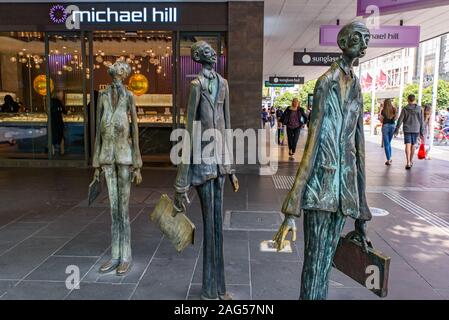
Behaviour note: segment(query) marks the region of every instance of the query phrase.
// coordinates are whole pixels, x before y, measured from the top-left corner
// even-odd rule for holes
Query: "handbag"
[[[426,144],[422,143],[421,144],[417,155],[419,160],[420,158],[421,160],[426,158],[426,154],[425,145]]]

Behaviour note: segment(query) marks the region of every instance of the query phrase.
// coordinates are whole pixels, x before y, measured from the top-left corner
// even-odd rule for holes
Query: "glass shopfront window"
[[[49,51],[48,62],[50,78],[51,83],[55,83],[50,95],[50,109],[51,115],[50,119],[51,137],[50,145],[51,151],[51,158],[58,159],[84,159],[85,155],[85,117],[84,98],[86,83],[83,79],[85,71],[84,67],[85,59],[83,59],[82,41],[86,41],[78,34],[61,34],[48,34],[49,46]],[[86,99],[90,96],[86,94]]]
[[[48,154],[47,142],[46,87],[46,76],[45,49],[44,34],[37,32],[2,32],[0,36],[0,143],[0,158],[7,159],[38,159],[47,158]]]
[[[107,68],[117,60],[127,61],[133,69],[130,77],[125,80],[125,84],[135,97],[138,116],[140,147],[143,160],[147,163],[170,163],[169,155],[172,144],[170,137],[172,129],[185,124],[190,81],[200,72],[201,65],[191,61],[190,48],[195,41],[204,40],[211,44],[218,54],[216,70],[226,78],[226,41],[224,33],[177,33],[166,31],[105,31],[81,32],[9,32],[0,34],[0,106],[5,98],[7,103],[0,114],[0,159],[84,160],[87,164],[91,158],[94,145],[96,108],[98,92],[106,88],[112,82]]]
[[[171,32],[157,31],[137,31],[133,32],[117,31],[95,31],[93,35],[93,70],[91,74],[93,78],[93,87],[95,91],[104,89],[112,82],[108,72],[108,66],[118,60],[126,61],[132,68],[131,76],[125,80],[125,84],[135,97],[139,126],[140,148],[142,156],[144,162],[167,162],[171,146],[170,135],[173,124],[173,115],[174,111],[173,96],[173,40]]]

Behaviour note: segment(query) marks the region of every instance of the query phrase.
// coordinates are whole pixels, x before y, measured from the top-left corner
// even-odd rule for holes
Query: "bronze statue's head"
[[[211,64],[211,65],[215,64],[217,60],[217,56],[216,52],[211,46],[211,45],[204,41],[199,41],[194,43],[191,47],[191,56],[194,61],[203,64]]]
[[[359,21],[354,21],[342,27],[338,34],[337,39],[338,44],[340,48],[343,52],[343,54],[353,59],[362,57],[365,55],[369,40],[370,40],[370,31],[363,22]]]
[[[127,78],[130,74],[131,73],[131,69],[129,65],[125,62],[121,61],[117,61],[109,67],[108,72],[110,76],[114,79],[119,78],[117,79],[123,80]]]

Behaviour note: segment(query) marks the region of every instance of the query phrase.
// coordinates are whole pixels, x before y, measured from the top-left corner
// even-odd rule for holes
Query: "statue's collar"
[[[211,80],[216,78],[216,74],[214,70],[212,69],[203,68],[202,71],[203,76],[206,77],[206,78]]]
[[[354,74],[352,67],[342,58],[341,58],[336,61],[339,66],[344,72],[346,75],[350,75],[353,76]]]

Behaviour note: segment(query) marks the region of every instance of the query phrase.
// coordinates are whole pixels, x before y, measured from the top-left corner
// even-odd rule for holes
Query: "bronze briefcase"
[[[333,266],[380,297],[386,297],[388,293],[388,285],[390,258],[386,256],[379,251],[370,246],[366,252],[363,249],[361,242],[356,239],[355,232],[351,232],[344,236],[340,237],[336,252],[333,261]]]
[[[172,243],[177,251],[180,252],[186,248],[189,244],[193,244],[194,242],[195,225],[191,221],[184,213],[177,213],[174,217],[175,209],[172,200],[165,194],[163,194],[157,204],[154,210],[150,215],[150,219],[155,222],[163,233]]]

